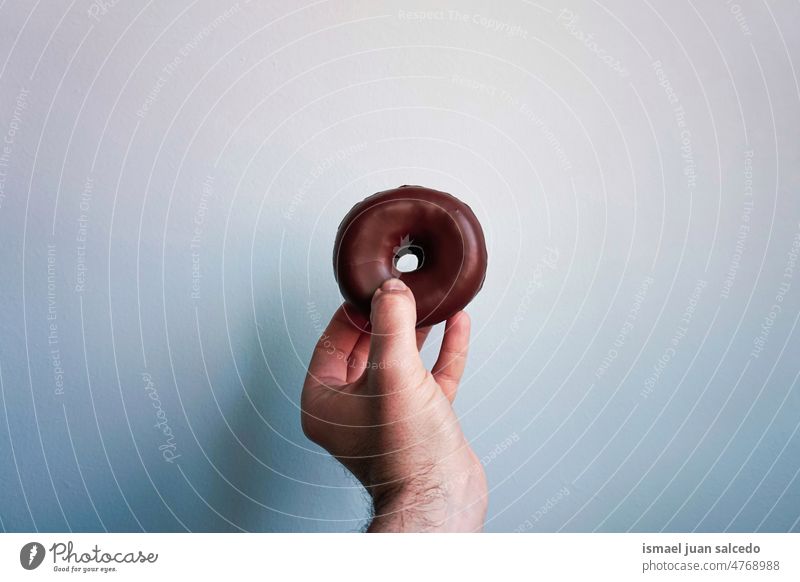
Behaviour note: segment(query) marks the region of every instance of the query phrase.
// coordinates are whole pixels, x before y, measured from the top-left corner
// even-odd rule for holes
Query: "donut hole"
[[[419,270],[422,266],[424,259],[424,254],[420,246],[414,246],[404,247],[395,253],[393,260],[394,269],[400,273],[409,273]]]
[[[396,270],[402,273],[407,273],[415,271],[419,268],[419,260],[414,253],[409,253],[395,258],[395,266]]]

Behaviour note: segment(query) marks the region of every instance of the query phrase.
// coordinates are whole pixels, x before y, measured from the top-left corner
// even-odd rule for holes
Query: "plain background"
[[[4,530],[215,531],[358,531],[369,517],[366,496],[345,470],[301,434],[297,402],[313,342],[341,300],[330,267],[336,225],[353,204],[375,191],[416,183],[452,192],[471,205],[485,228],[491,258],[486,285],[469,309],[474,324],[469,365],[456,405],[464,429],[484,463],[491,487],[488,531],[787,531],[800,529],[800,331],[800,197],[800,89],[798,85],[800,6],[795,2],[441,2],[112,2],[8,0],[0,4],[0,288],[0,525]],[[425,349],[426,362],[435,358],[440,328]]]

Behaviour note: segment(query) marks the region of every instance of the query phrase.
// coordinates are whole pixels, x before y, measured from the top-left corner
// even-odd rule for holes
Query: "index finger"
[[[348,359],[367,323],[366,319],[343,304],[337,310],[320,338],[315,345],[309,365],[305,383],[305,387],[325,385],[334,386],[345,384],[347,380]]]

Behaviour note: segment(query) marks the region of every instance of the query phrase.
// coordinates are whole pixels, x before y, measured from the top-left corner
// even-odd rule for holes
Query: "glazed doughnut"
[[[465,307],[481,289],[487,269],[487,253],[482,229],[470,207],[448,193],[418,186],[405,186],[373,194],[354,206],[344,218],[337,231],[333,254],[334,275],[345,301],[368,317],[372,297],[376,289],[388,278],[399,278],[411,289],[416,299],[417,327],[428,326],[444,321]],[[397,259],[409,254],[417,258],[417,268],[409,272],[398,271]]]

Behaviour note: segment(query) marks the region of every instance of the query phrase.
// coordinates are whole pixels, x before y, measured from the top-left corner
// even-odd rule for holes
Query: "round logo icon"
[[[37,542],[29,542],[23,546],[20,552],[20,562],[23,568],[27,570],[32,570],[41,565],[45,557],[45,549],[43,545]]]

